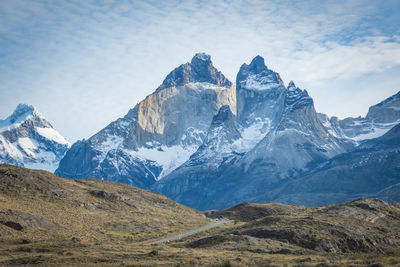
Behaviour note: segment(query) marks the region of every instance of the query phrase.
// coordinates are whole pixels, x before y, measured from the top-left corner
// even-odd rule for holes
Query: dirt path
[[[229,221],[225,219],[221,219],[221,220],[213,222],[195,229],[190,230],[186,232],[184,232],[180,235],[176,235],[161,239],[145,243],[145,245],[151,245],[163,243],[177,240],[196,234],[210,229],[224,225]]]

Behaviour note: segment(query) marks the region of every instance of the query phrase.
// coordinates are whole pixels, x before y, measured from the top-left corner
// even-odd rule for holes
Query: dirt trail
[[[163,243],[177,240],[196,234],[201,232],[206,231],[210,229],[224,225],[229,221],[226,219],[222,219],[215,222],[213,222],[195,229],[190,230],[181,234],[176,235],[161,239],[145,243],[147,245],[151,245]]]

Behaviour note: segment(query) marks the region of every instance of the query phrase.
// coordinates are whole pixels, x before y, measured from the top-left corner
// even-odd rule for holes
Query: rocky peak
[[[266,67],[264,60],[261,56],[256,56],[249,65],[245,64],[242,65],[237,75],[236,81],[237,117],[246,127],[252,124],[259,118],[263,120],[267,120],[273,122],[277,120],[283,110],[285,94],[286,89],[278,73],[274,72]]]
[[[194,57],[192,58],[191,63],[193,65],[199,64],[204,64],[212,65],[211,58],[212,57],[208,54],[204,53],[196,53]]]
[[[28,126],[29,125],[37,127],[52,127],[50,123],[36,110],[34,106],[25,104],[19,104],[11,115],[4,120],[0,120],[0,132],[9,131],[14,129],[22,125]]]
[[[242,65],[237,76],[237,80],[236,81],[237,85],[237,89],[239,90],[244,88],[248,90],[265,90],[272,89],[283,86],[283,82],[281,79],[279,74],[267,68],[265,64],[264,59],[260,56],[256,56],[248,66],[246,63]]]
[[[285,102],[285,106],[301,107],[306,106],[313,106],[313,101],[306,90],[301,90],[300,88],[296,87],[293,81],[291,81],[287,89],[288,89],[286,96]]]
[[[203,53],[197,53],[192,59],[190,63],[183,64],[175,69],[170,73],[167,76],[163,82],[157,90],[157,91],[161,90],[165,88],[173,87],[182,86],[189,83],[208,83],[223,87],[230,87],[232,84],[224,75],[213,66],[210,55]]]
[[[23,104],[19,104],[16,108],[12,114],[9,118],[9,122],[11,123],[15,123],[17,121],[26,119],[27,116],[37,114],[37,112],[35,108],[31,105]]]
[[[289,91],[293,91],[297,89],[297,88],[294,82],[291,80],[287,88]]]
[[[230,108],[228,105],[225,105],[221,107],[218,112],[214,117],[212,122],[212,126],[223,124],[224,122],[233,121],[234,121],[235,117]]]
[[[249,66],[249,70],[250,70],[254,73],[259,73],[263,71],[268,70],[267,65],[266,67],[264,58],[258,55],[251,61],[251,62]],[[246,65],[245,63],[244,65]]]

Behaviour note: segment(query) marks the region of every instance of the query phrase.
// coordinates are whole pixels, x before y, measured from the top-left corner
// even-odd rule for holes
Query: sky
[[[280,74],[286,85],[292,79],[301,89],[306,89],[313,98],[317,111],[341,118],[365,116],[369,107],[400,91],[400,0],[370,1],[366,0],[268,1],[181,1],[177,0],[159,1],[57,0],[0,0],[0,119],[7,118],[19,103],[33,104],[51,123],[54,127],[71,142],[91,136],[116,119],[123,116],[147,95],[152,93],[162,82],[166,75],[176,67],[191,60],[196,51],[210,54],[214,65],[233,83],[242,63],[248,63],[257,55],[264,57],[267,66]]]

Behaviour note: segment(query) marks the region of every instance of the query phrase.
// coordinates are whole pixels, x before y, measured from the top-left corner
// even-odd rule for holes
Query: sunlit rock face
[[[236,95],[235,86],[228,80],[213,65],[209,55],[199,53],[194,56],[190,63],[183,64],[171,72],[153,94],[148,96],[128,112],[126,116],[115,121],[87,140],[83,140],[75,143],[60,164],[55,174],[67,177],[81,178],[86,177],[94,177],[123,182],[140,187],[147,187],[166,175],[189,159],[190,155],[194,153],[203,142],[213,117],[222,106],[228,105],[232,110],[236,110]]]

